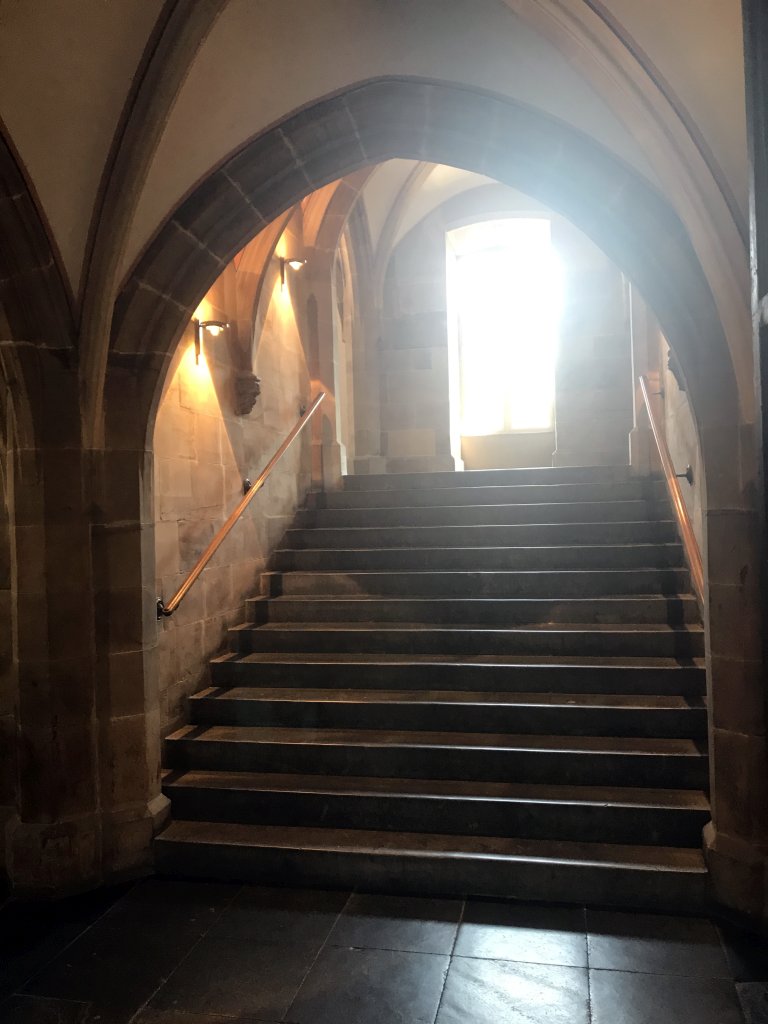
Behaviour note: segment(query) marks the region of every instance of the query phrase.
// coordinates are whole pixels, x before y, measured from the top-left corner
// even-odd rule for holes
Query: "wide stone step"
[[[506,525],[519,524],[616,522],[632,522],[669,519],[669,503],[665,501],[649,501],[639,499],[622,501],[572,502],[499,505],[478,505],[304,509],[296,513],[295,526],[302,529],[316,528],[426,526]]]
[[[587,844],[510,838],[452,837],[431,834],[302,828],[210,822],[175,821],[158,838],[155,843],[157,870],[162,873],[191,878],[215,878],[283,885],[288,881],[296,885],[348,888],[361,887],[380,891],[487,896],[677,910],[701,910],[707,899],[707,873],[700,850],[598,843]]]
[[[178,769],[293,772],[312,774],[455,779],[565,785],[618,786],[704,789],[707,784],[707,758],[702,744],[692,739],[550,736],[428,731],[285,728],[216,725],[183,727],[165,740],[166,766]]]
[[[465,597],[550,598],[555,594],[560,598],[610,597],[646,595],[687,596],[691,590],[688,570],[684,568],[654,569],[533,571],[498,571],[476,572],[467,571],[361,572],[272,572],[265,574],[265,591],[271,596],[347,595],[405,597],[429,596],[459,598]]]
[[[265,773],[189,771],[164,773],[163,792],[170,798],[179,819],[275,825],[362,829],[401,832],[424,831],[441,834],[531,838],[695,847],[701,846],[701,833],[711,814],[706,796],[702,791],[526,785],[503,783]]]
[[[256,626],[245,624],[229,631],[233,649],[242,653],[257,651],[393,653],[470,655],[477,654],[529,654],[553,657],[560,656],[632,657],[643,656],[684,658],[701,657],[704,653],[704,635],[700,626],[678,627],[662,625],[620,626],[541,624],[536,628],[491,629],[468,626],[440,627],[408,623],[393,625],[375,623],[338,625],[323,623],[283,623]]]
[[[452,486],[473,488],[495,484],[514,485],[537,483],[618,483],[631,479],[629,465],[613,466],[559,467],[541,467],[456,471],[346,475],[341,479],[344,490],[369,490],[446,487]]]
[[[568,545],[599,545],[669,543],[677,541],[677,528],[674,521],[641,521],[635,522],[524,524],[502,525],[454,526],[352,527],[337,528],[290,529],[284,534],[283,545],[290,548],[415,548],[488,547]]]
[[[535,483],[512,485],[458,486],[454,480],[446,482],[446,486],[412,487],[401,489],[386,488],[378,490],[351,489],[311,493],[308,497],[308,508],[351,508],[473,505],[550,503],[555,502],[588,502],[650,500],[665,500],[667,496],[665,481],[640,478],[617,482],[563,483]]]
[[[473,691],[340,689],[342,690],[239,687],[208,687],[190,698],[190,716],[193,724],[345,729],[439,730],[444,731],[593,736],[605,735],[624,736],[706,738],[706,709],[703,699],[674,696],[494,693]]]
[[[249,617],[253,622],[293,623],[412,622],[446,624],[479,624],[490,626],[543,623],[616,624],[628,623],[641,624],[663,623],[674,625],[699,622],[698,602],[692,596],[676,597],[647,596],[639,597],[536,599],[507,598],[361,597],[348,598],[318,595],[254,599],[248,602]]]
[[[513,570],[517,571],[614,570],[629,568],[681,568],[685,562],[680,542],[658,543],[541,546],[525,547],[456,547],[444,549],[438,547],[416,548],[332,548],[276,549],[271,560],[271,568],[280,571],[486,571]]]
[[[447,656],[414,655],[407,657],[386,654],[362,656],[343,652],[332,655],[258,652],[240,656],[229,652],[211,661],[211,680],[215,686],[243,686],[355,688],[471,690],[540,693],[621,693],[699,697],[706,693],[706,677],[703,661],[685,664],[673,659],[604,659],[588,661],[574,658],[523,658],[484,656],[458,659]]]

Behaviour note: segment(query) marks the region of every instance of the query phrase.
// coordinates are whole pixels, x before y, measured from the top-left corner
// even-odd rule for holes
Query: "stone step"
[[[519,504],[393,507],[302,509],[296,515],[295,526],[302,529],[356,527],[440,526],[493,525],[610,522],[632,522],[669,519],[669,505],[668,501],[649,501],[638,499],[621,501],[572,502]]]
[[[480,837],[448,837],[426,833],[398,833],[203,822],[175,821],[155,840],[156,863],[159,873],[192,878],[214,878],[282,885],[289,879],[291,884],[334,888],[357,888],[424,895],[453,894],[583,903],[663,910],[701,910],[707,899],[707,874],[701,851],[677,848]]]
[[[352,688],[469,690],[517,693],[566,693],[672,695],[701,698],[706,692],[706,679],[703,661],[685,664],[673,659],[627,659],[527,658],[480,656],[462,659],[429,655],[402,656],[385,654],[363,656],[341,652],[334,655],[306,653],[258,653],[241,656],[229,653],[211,661],[211,679],[215,686],[253,686],[323,688]]]
[[[674,597],[657,596],[597,598],[529,599],[514,598],[354,597],[350,598],[317,595],[253,599],[247,602],[249,617],[252,622],[293,623],[394,623],[481,624],[487,626],[509,626],[521,624],[562,623],[595,624],[626,623],[641,624],[665,623],[673,626],[699,622],[699,611],[696,599],[692,596]]]
[[[473,488],[491,485],[511,485],[537,483],[611,483],[624,482],[631,479],[629,465],[615,466],[569,467],[548,467],[409,473],[398,473],[359,475],[345,475],[342,479],[342,486],[346,491],[420,488],[429,489],[450,486]]]
[[[454,479],[446,481],[445,486],[413,487],[402,489],[350,489],[311,493],[308,497],[308,508],[368,508],[432,506],[483,505],[495,504],[510,505],[563,502],[600,502],[646,500],[667,500],[665,481],[646,478],[636,478],[620,482],[558,483],[535,483],[511,485],[459,486]]]
[[[493,571],[506,570],[529,571],[541,570],[554,571],[602,569],[613,570],[628,568],[683,568],[684,560],[682,546],[677,542],[664,544],[582,545],[518,547],[455,547],[443,550],[437,547],[419,548],[305,548],[300,550],[281,548],[274,552],[271,561],[271,569],[281,571],[327,571],[336,572],[359,571]]]
[[[467,781],[511,781],[540,784],[704,789],[707,784],[707,759],[703,745],[692,739],[550,736],[403,730],[279,728],[217,725],[213,726],[184,726],[165,740],[166,766],[178,769],[293,772],[307,774],[456,779]]]
[[[229,631],[233,650],[243,653],[257,651],[393,653],[474,655],[483,654],[532,654],[552,657],[561,656],[600,657],[643,656],[684,658],[701,657],[704,653],[704,634],[700,626],[676,627],[661,625],[555,625],[539,624],[537,628],[491,629],[467,626],[439,627],[409,623],[387,624],[372,623],[339,625],[323,623],[282,623],[257,626],[244,624]]]
[[[288,529],[284,536],[282,546],[295,549],[314,548],[352,548],[356,549],[387,548],[436,548],[529,547],[581,545],[654,544],[674,543],[678,537],[675,521],[661,521],[531,524],[460,526],[346,527],[340,528]]]
[[[691,590],[688,570],[684,568],[657,569],[530,571],[499,571],[477,572],[464,571],[366,572],[272,572],[265,574],[265,591],[272,597],[286,596],[343,595],[422,597],[511,597],[545,599],[556,595],[560,598],[609,597],[646,595],[687,596]]]
[[[218,821],[251,824],[344,828],[352,821],[358,829],[394,832],[426,831],[431,833],[602,842],[671,846],[696,848],[701,846],[701,832],[711,815],[706,795],[702,791],[526,785],[505,783],[264,773],[191,771],[165,773],[162,790],[172,802],[176,816],[187,820]]]
[[[425,730],[528,734],[566,734],[574,736],[619,736],[703,738],[707,733],[706,705],[702,699],[673,696],[495,693],[475,691],[341,689],[299,689],[258,687],[208,687],[190,698],[190,715],[192,724],[333,729],[360,729]]]

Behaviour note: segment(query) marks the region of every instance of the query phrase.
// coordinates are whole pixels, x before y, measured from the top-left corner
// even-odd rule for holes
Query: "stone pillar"
[[[415,227],[396,247],[387,272],[384,298],[380,360],[381,428],[381,455],[386,457],[387,472],[425,472],[457,469],[456,460],[452,454],[448,354],[445,232],[441,218],[436,214]]]
[[[102,855],[98,784],[99,746],[93,618],[94,587],[90,540],[89,462],[80,445],[78,374],[58,356],[42,348],[19,352],[27,366],[26,379],[37,388],[29,397],[36,423],[35,447],[19,447],[10,452],[9,506],[11,530],[14,656],[17,683],[18,817],[9,822],[7,832],[8,873],[13,886],[20,890],[58,890],[91,884],[99,879]]]
[[[323,390],[327,396],[312,420],[312,486],[321,490],[339,488],[341,481],[344,452],[338,436],[338,421],[336,405],[336,389],[337,371],[334,339],[333,253],[322,250],[313,250],[312,257],[289,285],[305,349],[312,386],[312,396]]]
[[[629,436],[630,465],[634,475],[646,476],[656,464],[655,445],[645,404],[639,384],[640,375],[648,378],[652,390],[658,390],[659,384],[658,357],[658,328],[645,303],[635,287],[629,284],[632,366],[633,416],[633,426]]]
[[[562,257],[565,273],[565,290],[556,373],[556,448],[552,458],[554,466],[625,465],[629,458],[629,434],[632,427],[631,357],[629,320],[624,281],[620,272],[590,240],[568,222],[559,218],[553,222],[553,244]]]

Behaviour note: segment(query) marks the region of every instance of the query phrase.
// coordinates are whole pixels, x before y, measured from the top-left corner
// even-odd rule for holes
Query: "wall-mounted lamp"
[[[202,343],[203,331],[208,331],[213,337],[217,337],[223,330],[229,327],[229,322],[211,320],[203,321],[195,319],[193,321],[195,328],[195,338],[194,342],[195,354],[195,364],[199,365],[202,348]]]
[[[279,257],[280,263],[280,272],[281,288],[285,288],[285,269],[287,265],[296,271],[306,264],[306,259],[283,257]]]

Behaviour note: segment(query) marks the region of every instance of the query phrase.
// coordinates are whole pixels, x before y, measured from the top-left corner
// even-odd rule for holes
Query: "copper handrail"
[[[326,396],[326,392],[320,392],[298,421],[227,519],[200,557],[184,582],[167,604],[160,598],[157,602],[157,615],[158,619],[172,615],[245,510],[257,492],[262,488],[275,466],[299,434]]]
[[[671,500],[682,538],[684,550],[691,574],[693,585],[699,600],[703,600],[704,592],[704,577],[702,559],[689,514],[685,504],[665,438],[660,429],[652,408],[647,381],[644,376],[640,376],[639,381],[654,438],[657,446]]]

